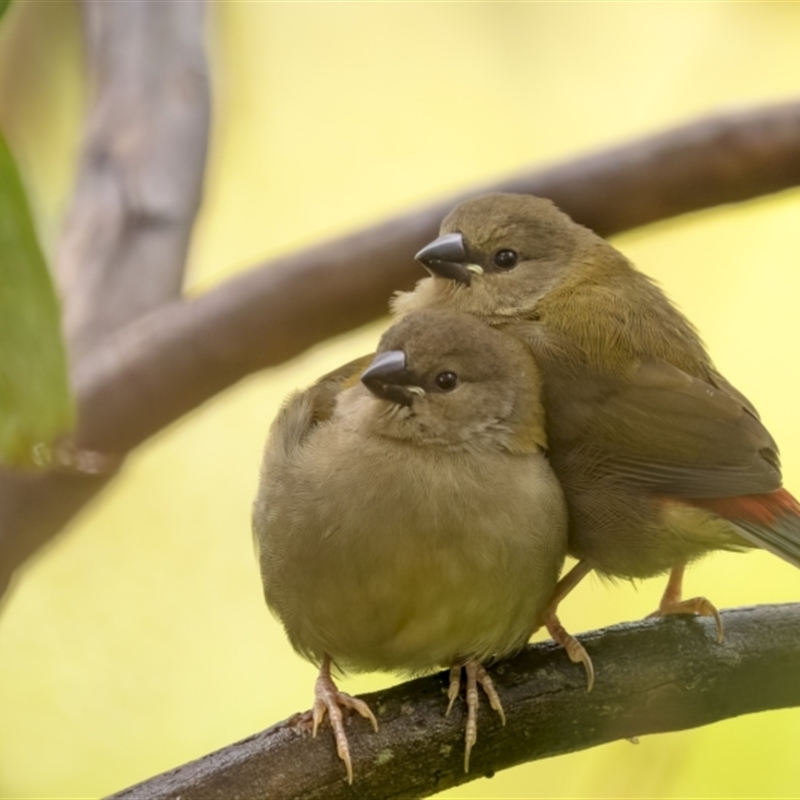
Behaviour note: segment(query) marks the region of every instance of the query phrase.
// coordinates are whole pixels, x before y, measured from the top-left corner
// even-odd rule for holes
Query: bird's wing
[[[324,375],[302,393],[308,397],[312,413],[312,419],[314,424],[330,419],[335,408],[337,395],[345,389],[357,383],[363,373],[375,357],[374,352],[353,360]]]
[[[372,361],[374,353],[358,358],[324,375],[308,388],[294,393],[287,400],[274,422],[265,455],[265,463],[290,458],[297,448],[303,444],[309,434],[317,425],[330,419],[334,411],[338,394],[343,390],[357,382],[361,374]]]
[[[582,409],[587,421],[581,438],[607,455],[610,463],[619,474],[656,493],[685,498],[722,497],[770,492],[782,486],[777,445],[746,400],[723,379],[715,386],[662,361],[650,360],[633,365],[623,379],[607,382],[594,408]]]

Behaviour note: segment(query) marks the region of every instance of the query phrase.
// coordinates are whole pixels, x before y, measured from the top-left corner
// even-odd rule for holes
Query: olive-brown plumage
[[[592,569],[614,576],[645,577],[669,570],[673,573],[661,610],[717,613],[701,598],[680,604],[680,585],[684,564],[710,550],[762,546],[800,567],[800,506],[781,486],[778,448],[751,405],[715,368],[693,326],[654,283],[606,241],[571,220],[547,200],[529,196],[492,194],[463,203],[442,222],[441,237],[417,254],[432,275],[420,281],[414,291],[397,296],[393,308],[401,315],[420,308],[450,308],[474,315],[528,343],[542,372],[548,437],[552,465],[564,489],[570,516],[570,553],[582,560],[581,575]]]
[[[448,311],[424,311],[406,316],[385,333],[376,356],[349,364],[288,400],[272,427],[266,447],[253,518],[266,601],[282,622],[294,649],[321,667],[314,713],[315,729],[325,712],[330,713],[340,754],[352,775],[339,706],[350,706],[374,721],[366,705],[337,691],[330,674],[331,665],[348,670],[383,670],[410,673],[454,666],[451,705],[457,694],[462,666],[466,669],[470,698],[480,683],[501,715],[502,707],[482,664],[511,654],[525,645],[554,589],[566,550],[566,513],[563,496],[543,451],[546,445],[538,369],[526,345],[470,316]],[[466,765],[477,733],[477,700],[468,702]]]

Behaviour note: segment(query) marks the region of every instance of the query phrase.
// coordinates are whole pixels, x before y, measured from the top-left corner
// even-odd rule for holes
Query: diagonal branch
[[[195,299],[163,310],[127,331],[84,364],[79,376],[80,387],[123,384],[126,366],[137,363],[137,379],[147,381],[144,390],[156,403],[134,414],[119,414],[126,403],[139,405],[140,398],[103,390],[102,401],[92,404],[92,432],[101,406],[116,423],[124,415],[129,426],[110,443],[102,433],[96,446],[129,447],[248,373],[286,361],[314,344],[384,315],[391,292],[410,285],[422,275],[411,255],[437,233],[439,222],[458,201],[489,188],[525,192],[551,197],[574,218],[607,235],[700,208],[749,198],[800,184],[800,102],[737,115],[717,117],[558,166],[531,172],[445,200],[363,231],[264,264]],[[124,362],[111,379],[112,353]]]
[[[466,193],[334,241],[263,264],[196,298],[164,306],[108,338],[77,364],[74,377],[80,405],[79,443],[95,450],[124,452],[251,372],[286,361],[316,343],[381,316],[392,290],[410,286],[420,273],[412,254],[435,235],[440,220]],[[800,102],[733,114],[721,115],[550,168],[525,173],[468,193],[497,189],[527,192],[552,197],[567,213],[605,235],[709,206],[738,201],[800,185]],[[0,475],[0,592],[23,560],[51,538],[109,479],[51,473],[37,476]]]
[[[409,287],[422,273],[412,254],[437,234],[439,222],[453,206],[476,190],[371,228],[262,265],[197,298],[168,306],[129,327],[97,349],[79,365],[75,379],[85,407],[81,437],[89,447],[124,451],[244,376],[292,358],[314,344],[386,314],[388,298],[396,288]],[[730,117],[714,118],[589,157],[501,182],[495,187],[553,197],[567,213],[606,235],[709,205],[735,201],[800,184],[800,102]]]
[[[584,749],[622,738],[692,728],[748,713],[800,705],[800,604],[733,609],[724,613],[726,642],[715,644],[711,622],[685,617],[625,624],[581,636],[597,667],[598,680],[592,692],[587,695],[582,667],[570,663],[562,650],[550,642],[530,647],[517,657],[491,669],[509,721],[504,728],[484,703],[479,718],[479,741],[472,754],[472,773],[463,774],[463,709],[445,719],[447,681],[443,674],[413,681],[364,697],[380,719],[377,735],[355,715],[347,719],[355,776],[354,787],[348,787],[327,725],[316,740],[311,739],[308,722],[299,714],[258,734],[113,795],[111,800],[213,800],[244,796],[250,800],[292,800],[423,797],[521,763]]]

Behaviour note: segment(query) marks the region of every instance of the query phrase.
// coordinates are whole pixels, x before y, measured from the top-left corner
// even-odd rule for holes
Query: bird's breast
[[[284,489],[262,546],[262,566],[267,598],[284,623],[295,648],[315,659],[327,652],[337,663],[358,669],[378,669],[414,672],[452,663],[457,658],[501,656],[524,645],[556,581],[566,545],[566,518],[560,490],[543,456],[456,455],[431,448],[407,448],[366,441],[356,448],[347,443],[349,457],[329,452],[331,468],[312,456],[299,464]]]

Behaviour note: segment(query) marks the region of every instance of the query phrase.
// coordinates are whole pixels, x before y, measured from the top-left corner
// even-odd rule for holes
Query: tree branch
[[[65,305],[65,324],[73,359],[87,352],[105,335],[180,294],[191,229],[200,201],[208,139],[210,108],[209,78],[204,53],[204,0],[175,3],[126,2],[109,4],[103,0],[83,0],[88,77],[94,99],[87,120],[76,188],[58,251],[58,272]]]
[[[204,1],[163,3],[83,1],[88,79],[93,88],[76,187],[58,250],[57,270],[64,307],[64,322],[74,364],[109,333],[180,294],[191,231],[201,197],[210,119],[210,88],[204,49]],[[110,478],[60,474],[42,475],[20,474],[0,469],[0,597],[16,567],[51,538]]]
[[[215,394],[258,369],[282,363],[314,344],[381,316],[393,289],[408,288],[422,274],[412,258],[414,252],[436,234],[440,220],[461,198],[491,189],[525,192],[552,197],[569,215],[606,235],[712,205],[739,201],[800,184],[800,102],[701,120],[661,134],[546,169],[529,172],[439,202],[374,227],[261,265],[194,299],[166,305],[107,338],[76,365],[74,380],[79,401],[79,444],[98,451],[125,452]],[[0,473],[0,592],[18,565],[53,536],[109,479],[57,474],[23,476]]]
[[[437,234],[440,221],[453,206],[479,189],[340,239],[266,263],[193,300],[171,305],[130,326],[92,352],[77,368],[76,382],[85,407],[80,439],[95,449],[126,450],[247,374],[289,360],[314,344],[386,314],[389,295],[398,288],[409,287],[423,274],[412,255]],[[553,197],[566,212],[605,235],[696,209],[706,204],[717,205],[800,184],[800,102],[744,114],[713,118],[619,148],[505,181],[494,187]]]
[[[562,650],[550,642],[528,647],[522,654],[491,669],[509,721],[504,728],[483,700],[479,718],[479,740],[472,754],[472,772],[463,774],[464,705],[445,718],[447,680],[444,673],[364,696],[379,719],[380,731],[375,735],[364,721],[351,714],[347,721],[355,776],[354,787],[348,787],[327,724],[316,740],[311,739],[307,717],[299,714],[247,739],[113,795],[112,800],[225,800],[232,798],[287,800],[423,797],[521,763],[584,749],[623,738],[690,728],[749,713],[800,705],[800,604],[733,609],[724,613],[725,643],[715,644],[713,622],[683,616],[620,625],[581,636],[597,667],[598,680],[592,693],[586,694],[583,667],[571,664]]]

